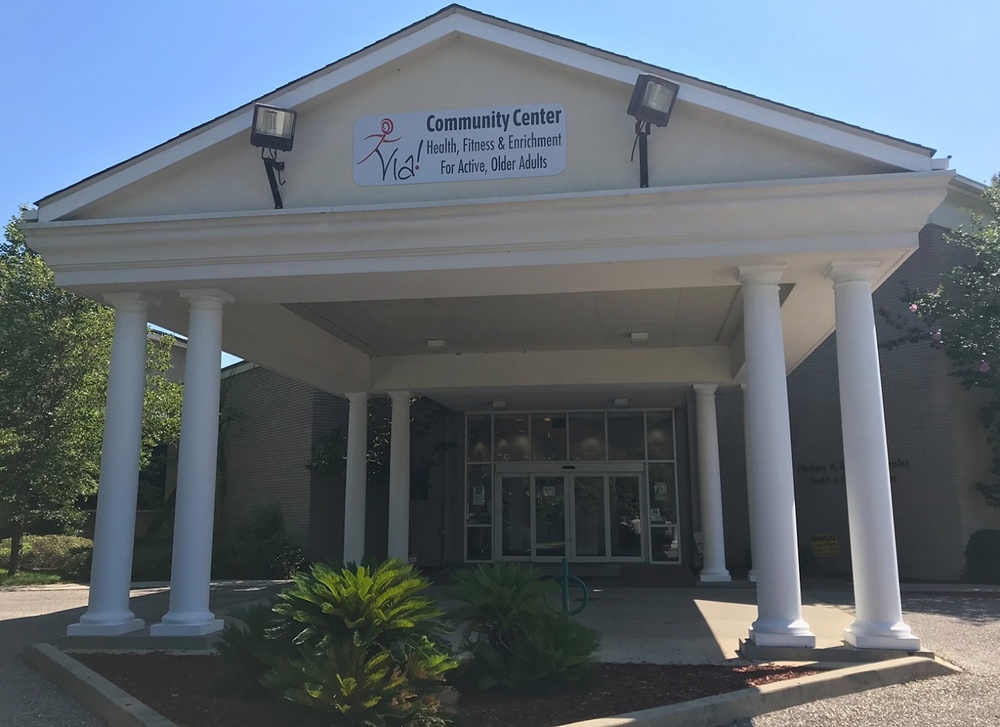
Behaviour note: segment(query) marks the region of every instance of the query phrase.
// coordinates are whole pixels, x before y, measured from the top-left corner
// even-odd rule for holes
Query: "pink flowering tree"
[[[882,344],[888,349],[907,343],[926,342],[946,355],[952,364],[951,374],[967,389],[975,389],[988,393],[988,400],[979,413],[981,422],[987,431],[987,441],[992,446],[994,482],[976,484],[991,506],[1000,507],[1000,175],[996,175],[982,196],[990,208],[987,214],[974,215],[971,223],[951,233],[948,242],[967,248],[973,256],[968,264],[958,266],[943,274],[941,284],[934,290],[923,290],[904,285],[903,302],[909,304],[908,313],[900,315],[881,308],[878,313],[900,331],[899,336]]]

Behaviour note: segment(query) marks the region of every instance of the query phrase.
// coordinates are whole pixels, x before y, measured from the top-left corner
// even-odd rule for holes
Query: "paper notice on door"
[[[472,489],[472,504],[475,506],[483,506],[485,503],[485,485],[474,485]]]

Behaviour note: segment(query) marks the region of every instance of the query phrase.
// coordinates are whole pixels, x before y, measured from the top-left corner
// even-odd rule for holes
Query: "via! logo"
[[[358,167],[376,155],[381,166],[382,182],[391,177],[395,181],[405,181],[414,177],[420,168],[419,164],[424,144],[424,140],[420,140],[415,154],[411,153],[400,162],[400,146],[395,145],[402,140],[402,136],[390,138],[394,131],[394,122],[387,117],[381,120],[380,131],[364,137],[365,141],[374,140],[374,147],[364,158],[357,162]],[[390,152],[389,145],[393,145]]]

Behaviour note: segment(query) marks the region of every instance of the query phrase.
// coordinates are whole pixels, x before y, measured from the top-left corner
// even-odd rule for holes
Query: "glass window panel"
[[[615,524],[611,532],[611,555],[618,557],[638,557],[642,555],[641,540],[642,529],[640,499],[640,479],[637,475],[609,476],[609,491],[611,515],[611,521]]]
[[[677,528],[673,526],[669,527],[657,527],[653,526],[650,532],[652,560],[656,562],[667,562],[679,560],[679,550],[677,538]]]
[[[533,461],[565,461],[567,457],[567,441],[566,418],[565,414],[547,414],[543,413],[531,415],[531,432],[532,440],[531,457]]]
[[[674,460],[673,441],[673,411],[651,411],[646,413],[647,421],[647,434],[648,460]]]
[[[605,439],[605,430],[604,413],[570,413],[569,418],[570,460],[607,460],[607,451]]]
[[[579,557],[606,556],[604,475],[574,477],[575,541],[575,555]]]
[[[471,415],[467,417],[467,462],[487,462],[491,461],[492,450],[491,445],[491,415]]]
[[[632,460],[645,460],[644,423],[643,412],[609,412],[607,424],[608,430],[608,439],[609,459],[613,461]]]
[[[492,560],[492,527],[470,527],[466,528],[467,536],[467,558],[471,561]]]
[[[492,465],[468,465],[467,470],[467,524],[492,524],[491,514],[492,492],[491,481]]]
[[[676,509],[674,464],[669,463],[652,463],[648,464],[649,472],[649,487],[650,525],[673,525],[677,524]]]
[[[531,551],[531,510],[530,477],[526,475],[505,475],[500,477],[500,482],[502,505],[502,555],[507,556],[529,556]]]
[[[530,444],[528,436],[528,414],[500,414],[494,416],[494,443],[495,461],[529,461]]]

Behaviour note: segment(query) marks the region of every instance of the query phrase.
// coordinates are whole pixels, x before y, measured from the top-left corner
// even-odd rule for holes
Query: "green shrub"
[[[68,580],[80,583],[88,583],[90,579],[93,557],[93,553],[92,549],[87,549],[76,553],[68,558],[61,572],[62,576]]]
[[[1000,584],[1000,530],[988,530],[984,529],[973,533],[968,542],[965,551],[965,559],[966,563],[963,575],[963,580],[970,583],[987,584]]]
[[[64,571],[69,561],[80,552],[91,550],[94,542],[86,538],[64,535],[25,535],[22,544],[22,552],[21,569],[28,571]],[[11,545],[10,538],[0,541],[0,567],[6,568],[9,564]]]
[[[440,725],[438,692],[445,673],[456,666],[441,639],[444,627],[439,607],[421,593],[429,583],[408,564],[389,560],[376,566],[336,567],[320,564],[295,576],[293,585],[280,594],[270,615],[259,607],[236,615],[245,621],[246,627],[227,627],[219,652],[232,669],[230,688],[249,692],[255,679],[288,701],[308,709],[330,725]]]
[[[463,625],[463,647],[471,656],[459,674],[459,680],[482,689],[497,687],[548,691],[591,677],[595,664],[592,656],[598,645],[598,634],[550,606],[546,599],[551,587],[534,567],[505,563],[492,563],[457,572],[449,596],[461,604],[448,614],[450,620]]]
[[[247,523],[236,529],[235,536],[231,541],[217,543],[213,550],[212,577],[219,579],[287,579],[305,566],[307,560],[303,551],[291,541],[284,528],[280,505],[275,504],[258,508]]]
[[[279,625],[280,618],[272,609],[272,604],[262,604],[232,610],[229,615],[243,624],[232,623],[226,625],[216,646],[218,653],[231,669],[218,681],[216,686],[244,698],[264,696],[261,679],[270,669],[273,661],[279,654],[291,656],[295,654],[294,645],[289,642],[269,638],[269,631]]]
[[[171,576],[172,558],[172,542],[168,540],[145,538],[137,538],[134,544],[131,577],[133,582],[170,581]]]

